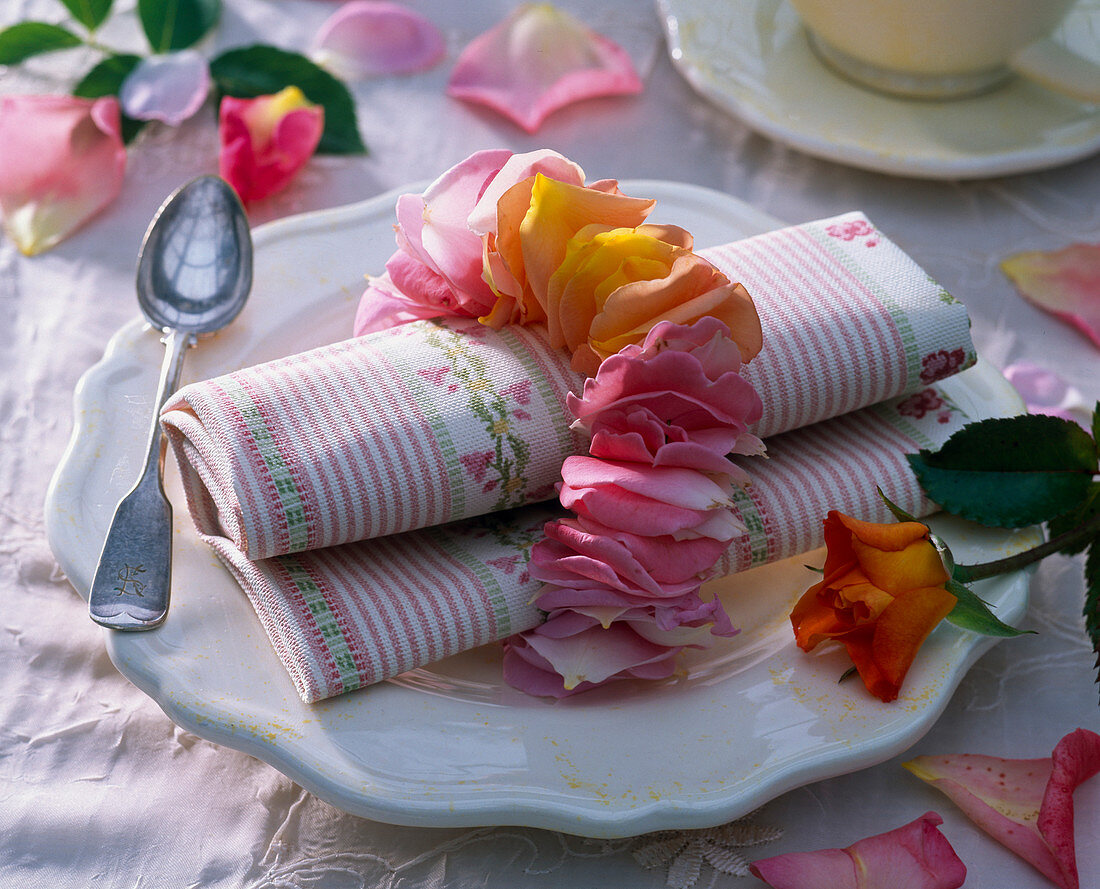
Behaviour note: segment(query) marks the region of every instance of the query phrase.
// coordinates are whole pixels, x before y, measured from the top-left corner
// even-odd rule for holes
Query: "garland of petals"
[[[641,345],[630,345],[602,362],[595,376],[586,381],[582,397],[570,397],[570,409],[591,436],[590,456],[569,457],[563,466],[559,501],[575,515],[546,524],[543,539],[534,545],[529,570],[544,586],[535,603],[548,617],[537,627],[505,641],[504,676],[508,683],[529,693],[562,697],[622,678],[664,679],[674,674],[676,657],[685,647],[702,647],[710,636],[731,636],[737,632],[719,600],[704,601],[699,590],[732,539],[744,533],[728,494],[731,483],[746,484],[748,475],[728,459],[728,454],[762,454],[764,444],[746,429],[763,411],[759,395],[740,374],[740,352],[723,321],[705,316],[688,326],[662,321],[652,328]]]
[[[763,454],[764,445],[747,427],[762,415],[761,399],[739,370],[762,348],[760,321],[750,295],[693,250],[692,236],[681,228],[645,223],[656,202],[624,195],[613,179],[587,184],[581,167],[552,150],[515,155],[505,151],[480,151],[444,173],[420,195],[403,195],[397,203],[397,250],[387,263],[387,274],[371,280],[358,309],[356,336],[417,318],[465,315],[497,328],[510,324],[546,324],[551,346],[569,351],[574,369],[587,375],[581,396],[569,397],[569,409],[591,437],[589,454],[565,459],[558,498],[573,516],[548,523],[530,558],[530,573],[544,585],[534,604],[548,615],[543,624],[504,642],[504,679],[531,694],[564,697],[620,678],[660,679],[673,675],[679,652],[737,632],[719,600],[706,600],[700,589],[733,539],[745,532],[730,498],[731,485],[746,485],[749,476],[728,457]]]

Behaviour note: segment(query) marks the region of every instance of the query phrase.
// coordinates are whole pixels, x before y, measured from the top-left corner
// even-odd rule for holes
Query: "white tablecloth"
[[[167,192],[192,175],[216,171],[217,147],[212,106],[177,131],[148,131],[132,148],[120,199],[90,226],[48,254],[30,260],[0,238],[0,727],[0,884],[24,887],[126,887],[593,886],[660,887],[671,879],[665,866],[646,870],[635,855],[645,840],[595,841],[517,828],[431,830],[389,826],[346,815],[317,799],[264,763],[179,729],[145,696],[119,675],[104,652],[103,636],[58,568],[45,539],[44,494],[72,427],[72,392],[81,374],[100,358],[108,336],[134,316],[133,265],[147,221]],[[1099,352],[1077,332],[1022,302],[996,265],[1009,253],[1100,239],[1100,157],[1028,175],[962,183],[898,179],[818,161],[761,137],[695,95],[670,65],[652,6],[639,0],[561,1],[629,48],[647,84],[639,98],[591,101],[556,114],[535,137],[443,95],[443,85],[458,49],[505,14],[507,1],[424,0],[416,5],[445,28],[451,49],[446,63],[423,75],[378,79],[353,86],[369,157],[316,158],[287,191],[253,208],[252,223],[360,200],[400,185],[430,178],[475,149],[553,147],[579,162],[592,177],[676,179],[722,190],[790,223],[861,208],[950,291],[968,303],[979,353],[999,367],[1023,358],[1053,366],[1093,401],[1100,396]],[[749,859],[787,851],[843,846],[936,809],[945,819],[943,830],[969,868],[968,888],[1048,886],[1035,871],[977,831],[950,803],[900,769],[900,761],[919,753],[983,752],[1022,757],[1046,756],[1061,736],[1078,726],[1100,729],[1091,655],[1082,631],[1082,560],[1054,557],[1035,573],[1026,625],[1039,634],[999,645],[977,661],[934,728],[906,754],[869,769],[795,790],[764,806],[754,820],[785,829],[781,840],[743,851]],[[258,41],[302,49],[335,5],[311,0],[228,0],[212,50]],[[1077,793],[1077,844],[1083,885],[1100,885],[1100,779]],[[42,60],[0,75],[0,92],[64,91],[87,62]],[[58,20],[62,7],[53,0],[23,0],[0,9],[0,25],[31,17]],[[702,865],[698,886],[759,885]],[[108,32],[124,43],[134,31],[128,3]],[[686,855],[707,848],[707,838],[689,835]]]

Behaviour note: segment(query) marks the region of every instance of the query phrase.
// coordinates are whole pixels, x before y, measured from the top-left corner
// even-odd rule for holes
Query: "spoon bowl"
[[[166,354],[154,403],[148,447],[142,471],[135,485],[118,504],[106,537],[89,594],[89,614],[97,623],[118,630],[148,630],[161,624],[167,615],[170,596],[172,510],[162,485],[165,443],[159,423],[159,411],[169,395],[177,388],[184,354],[200,335],[213,333],[231,322],[244,307],[252,282],[252,243],[244,209],[232,188],[218,177],[204,176],[187,183],[168,198],[155,215],[143,240],[137,268],[138,303],[146,319],[165,334]]]

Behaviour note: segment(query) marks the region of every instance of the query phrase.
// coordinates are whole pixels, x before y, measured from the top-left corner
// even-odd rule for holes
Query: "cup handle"
[[[1100,104],[1100,64],[1077,54],[1051,39],[1044,39],[1029,45],[1015,55],[1009,62],[1010,67],[1019,74],[1050,90],[1080,101]]]

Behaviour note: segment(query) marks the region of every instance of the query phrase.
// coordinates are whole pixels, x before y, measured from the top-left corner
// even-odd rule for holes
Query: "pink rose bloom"
[[[308,101],[299,88],[291,86],[274,95],[245,99],[227,96],[222,99],[219,112],[221,149],[219,159],[219,174],[230,183],[244,202],[260,200],[285,188],[312,156],[320,141],[324,127],[323,108]]]
[[[9,95],[0,98],[0,207],[5,231],[25,255],[34,255],[53,247],[113,201],[121,190],[127,155],[121,138],[119,103],[113,96],[93,100],[56,95]]]
[[[911,823],[891,831],[860,840],[845,849],[832,849],[801,853],[790,853],[756,861],[749,867],[752,873],[776,889],[909,889],[958,889],[965,881],[966,867],[937,827],[944,822],[938,814],[930,811]]]
[[[514,185],[539,173],[571,182],[583,182],[583,170],[560,154],[546,149],[515,155],[504,149],[478,151],[439,176],[422,194],[404,194],[397,201],[397,250],[387,262],[385,277],[372,280],[361,300],[353,331],[358,336],[410,320],[447,316],[480,317],[490,312],[498,297],[483,277],[485,254],[484,238],[497,230],[497,200]]]
[[[667,632],[656,628],[651,610],[639,608],[629,611],[606,627],[597,618],[572,609],[554,613],[543,624],[525,633],[511,637],[505,643],[503,662],[503,679],[515,688],[530,694],[560,698],[594,688],[612,681],[633,678],[652,680],[666,678],[674,674],[676,657],[685,647],[703,645],[709,635],[705,627],[683,627]]]
[[[725,543],[708,537],[678,540],[670,536],[643,536],[607,527],[585,519],[569,518],[546,523],[543,538],[533,547],[529,568],[533,577],[545,583],[577,590],[610,589],[642,599],[677,597],[697,590],[714,564],[727,547]]]
[[[678,467],[658,467],[572,455],[564,461],[562,469],[563,484],[559,494],[562,505],[584,518],[614,528],[644,536],[672,535],[678,539],[707,537],[728,542],[746,531],[734,514],[727,489],[702,473]]]
[[[654,327],[640,346],[629,346],[602,362],[595,376],[585,381],[582,398],[570,395],[568,403],[580,425],[592,432],[591,456],[734,475],[741,484],[748,481],[748,475],[725,458],[730,454],[759,455],[765,451],[761,440],[747,431],[747,426],[761,418],[762,402],[752,385],[740,375],[740,352],[722,321],[706,316],[689,326],[662,322]]]

